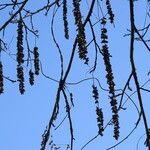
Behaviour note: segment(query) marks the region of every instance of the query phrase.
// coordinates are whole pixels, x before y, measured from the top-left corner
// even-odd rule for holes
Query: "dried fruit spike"
[[[63,16],[64,26],[65,38],[68,39],[69,39],[68,26],[67,13],[67,0],[63,0]]]
[[[38,47],[34,47],[34,62],[35,74],[38,75],[39,75],[40,68],[39,65],[39,56]]]
[[[19,65],[20,65],[25,62],[24,61],[23,57],[24,59],[23,48],[23,25],[22,20],[21,18],[18,22],[18,26],[17,33],[18,33],[17,40],[17,58],[16,58]]]
[[[4,86],[3,81],[4,83],[3,78],[3,66],[1,60],[0,62],[0,93],[1,95],[4,91]]]
[[[110,58],[111,54],[110,56],[108,45],[107,46],[108,41],[107,30],[104,26],[106,23],[104,18],[102,19],[104,20],[103,23],[105,23],[101,25],[103,25],[103,27],[101,31],[101,38],[102,48],[103,58],[105,66],[106,73],[107,73],[106,75],[107,83],[109,87],[110,101],[112,112],[112,118],[114,126],[114,136],[116,140],[119,138],[119,119],[117,107],[117,102],[115,94],[115,87],[114,78],[112,70],[111,61],[110,63]]]
[[[110,23],[114,23],[114,14],[112,10],[111,3],[110,5],[110,0],[106,0],[107,11],[109,15],[109,17]]]
[[[98,132],[102,137],[103,135],[103,130],[104,132],[103,123],[104,121],[102,109],[101,109],[98,107],[96,107],[96,113],[98,117],[97,118],[97,122],[99,130]]]
[[[75,19],[75,23],[77,26],[77,32],[78,30],[77,39],[78,46],[79,52],[78,50],[79,56],[79,58],[85,61],[83,62],[86,64],[88,64],[89,58],[87,56],[88,51],[87,50],[86,43],[86,39],[84,26],[82,22],[82,19],[80,9],[80,0],[73,0],[74,11],[73,9]]]
[[[17,68],[17,76],[19,83],[19,90],[21,94],[24,94],[25,90],[24,81],[24,76],[23,67],[18,65]]]
[[[92,85],[93,91],[92,90],[93,96],[93,97],[95,100],[95,104],[98,103],[99,94],[96,86],[94,85]]]
[[[30,68],[29,75],[29,81],[30,85],[33,85],[34,83],[34,74]]]

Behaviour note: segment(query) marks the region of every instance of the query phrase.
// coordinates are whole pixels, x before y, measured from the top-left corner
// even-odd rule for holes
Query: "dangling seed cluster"
[[[18,22],[18,26],[17,33],[18,33],[17,40],[17,63],[18,61],[17,70],[17,76],[19,83],[19,90],[21,94],[24,94],[25,90],[24,83],[24,76],[23,67],[21,66],[24,62],[23,46],[23,22],[21,18],[20,19]]]
[[[51,139],[49,143],[50,147],[51,150],[58,150],[62,147],[58,146],[56,145],[58,144],[55,144],[52,138],[52,137],[51,135]],[[67,150],[67,149],[66,148],[66,150]]]
[[[23,67],[18,65],[17,68],[17,76],[19,83],[19,90],[21,94],[24,94],[25,90],[24,82],[24,78]]]
[[[113,116],[112,120],[113,118],[114,130],[114,135],[113,136],[117,141],[119,137],[119,132],[120,134],[119,130],[120,126],[119,128],[119,121],[118,117],[119,119],[118,112],[116,109],[117,109],[114,105],[112,108],[113,113],[114,112]]]
[[[0,63],[0,93],[1,95],[4,91],[3,77],[3,66],[1,60]]]
[[[23,62],[24,64],[24,60],[23,57],[24,59],[23,48],[23,25],[22,20],[21,18],[18,22],[18,26],[17,33],[18,33],[17,40],[17,61],[20,66]]]
[[[97,87],[93,84],[92,87],[93,90],[92,90],[94,101],[95,99],[95,104],[97,105],[96,108],[97,122],[98,130],[98,134],[102,136],[103,136],[103,132],[104,130],[103,125],[104,119],[102,109],[99,108],[99,103],[98,98],[99,100],[99,95]]]
[[[104,27],[106,23],[106,22],[102,20],[101,25],[102,23],[103,27],[101,31],[101,38],[103,58],[106,69],[105,69],[107,73],[106,77],[107,79],[107,83],[109,86],[110,99],[111,99],[110,103],[112,108],[111,107],[113,115],[112,117],[114,126],[114,136],[116,140],[118,139],[119,135],[119,121],[118,121],[119,119],[117,107],[117,101],[115,95],[115,84],[113,80],[114,79],[113,75],[112,68],[110,61],[110,55],[107,43],[108,43],[107,29]]]
[[[34,62],[35,74],[38,75],[39,75],[40,68],[39,65],[39,56],[38,47],[34,47]]]
[[[24,74],[22,65],[24,62],[23,44],[23,21],[21,17],[18,22],[18,26],[17,33],[18,33],[17,38],[17,55],[16,53],[17,57],[16,55],[17,59],[16,57],[18,63],[17,68],[17,76],[19,84],[19,90],[21,94],[24,94],[25,90],[24,81]],[[40,71],[39,62],[39,58],[38,47],[34,47],[34,52],[33,50],[34,58],[34,64],[35,74],[38,75],[39,75],[39,69]],[[33,85],[34,83],[34,74],[31,69],[29,72],[29,81],[30,85]]]
[[[88,51],[87,53],[86,41],[85,32],[84,26],[82,22],[82,19],[80,9],[80,0],[73,0],[74,11],[73,9],[75,19],[75,23],[77,26],[77,32],[78,30],[77,39],[78,44],[79,52],[78,50],[79,56],[79,58],[85,61],[85,62],[83,63],[88,64],[89,58],[87,56]]]
[[[107,11],[109,15],[109,17],[110,23],[114,23],[114,14],[111,7],[110,0],[106,0]]]
[[[106,28],[102,28],[101,31],[101,39],[102,39],[101,43],[105,44],[108,43],[108,37],[106,33],[107,33],[107,29]]]
[[[67,13],[67,0],[63,0],[63,16],[64,26],[65,38],[68,39],[69,39],[69,33],[68,26]]]
[[[70,92],[70,100],[73,107],[74,107],[73,96],[72,92],[71,94]]]
[[[45,146],[47,141],[48,141],[49,135],[48,134],[48,130],[46,126],[46,130],[45,128],[43,135],[42,133],[42,137],[41,148],[40,150],[45,150]]]
[[[29,75],[29,81],[30,85],[33,85],[34,83],[34,74],[30,68]]]
[[[102,109],[101,109],[98,107],[96,107],[96,113],[98,117],[97,116],[97,120],[99,131],[98,133],[102,136],[103,136],[104,127],[103,126],[103,122],[104,122]]]
[[[99,103],[98,102],[99,95],[98,92],[97,87],[94,85],[92,85],[93,91],[92,90],[93,96],[93,97],[95,100],[95,104]]]
[[[111,101],[110,103],[112,107],[113,117],[114,128],[115,128],[114,132],[114,136],[117,140],[119,136],[119,127],[118,116],[117,103],[115,95],[115,84],[113,80],[114,79],[112,71],[111,63],[110,62],[110,57],[109,59],[110,55],[108,49],[108,47],[105,43],[102,47],[103,57],[106,68],[107,75],[106,75],[108,86],[109,84],[109,92],[111,95],[110,97]]]

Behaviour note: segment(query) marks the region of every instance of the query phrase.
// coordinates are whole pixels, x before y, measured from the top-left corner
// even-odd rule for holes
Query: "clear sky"
[[[13,84],[7,80],[5,80],[5,90],[4,94],[0,95],[0,149],[5,150],[40,150],[40,145],[43,133],[51,115],[58,85],[57,83],[46,78],[41,74],[35,78],[35,84],[31,87],[28,83],[28,70],[25,65],[26,83],[26,91],[24,95],[20,95],[17,82]],[[130,28],[129,19],[129,4],[128,0],[124,0],[120,1],[112,0],[112,6],[115,16],[115,27],[108,23],[108,31],[110,52],[112,56],[111,60],[116,84],[116,89],[119,89],[123,87],[127,80],[131,70],[129,58],[129,46],[130,40],[129,36],[122,37],[130,32],[126,30]],[[68,89],[73,93],[75,106],[71,110],[72,119],[74,130],[74,150],[81,150],[85,143],[87,142],[96,135],[98,131],[95,112],[95,105],[92,96],[92,80],[88,80],[77,85],[68,85]],[[52,39],[51,32],[51,23],[53,8],[52,6],[48,16],[44,16],[44,12],[39,14],[33,18],[35,29],[39,29],[39,37],[36,41],[36,45],[39,47],[40,55],[40,59],[42,63],[42,67],[44,74],[54,79],[59,80],[60,74],[60,64],[58,51]],[[64,66],[66,71],[67,65],[72,48],[72,43],[76,34],[76,28],[74,25],[74,19],[72,15],[72,1],[69,1],[69,13],[68,17],[69,21],[69,29],[70,39],[65,41],[63,30],[62,9],[59,9],[54,22],[54,29],[56,38],[60,45],[64,58]],[[8,43],[8,48],[6,52],[2,52],[1,59],[4,65],[4,74],[12,79],[16,80],[16,63],[14,59],[16,50],[16,41],[17,31],[16,24],[9,24],[5,31],[5,35],[3,39]],[[143,42],[135,41],[135,59],[141,86],[145,82],[150,78],[147,74],[150,68],[149,57],[149,53],[142,43]],[[120,138],[118,142],[127,136],[134,127],[138,118],[138,114],[132,102],[128,100],[125,105],[126,110],[120,112]],[[79,60],[77,50],[71,71],[66,82],[77,82],[84,79],[93,77],[89,73],[89,69],[93,64],[92,59],[94,58],[93,51],[95,52],[93,44],[88,48],[90,59],[90,67],[83,64],[83,61]],[[145,131],[143,127],[143,120],[141,120],[139,126],[129,138],[121,144],[112,150],[123,150],[127,149],[132,150],[147,150],[143,143],[145,140]],[[106,129],[103,137],[100,136],[83,149],[87,150],[105,150],[113,145],[117,143],[113,138],[113,127],[111,126]],[[70,143],[70,137],[69,132],[68,119],[66,119],[62,125],[56,130],[52,130],[53,139],[54,143],[61,147],[60,150],[66,150],[66,145]],[[144,22],[148,23],[150,18],[145,18],[147,7],[148,9],[146,0],[135,1],[135,18],[137,27],[140,29],[144,27]],[[103,91],[96,82],[99,92],[99,97],[100,105],[103,109],[104,113],[104,126],[110,120],[111,112],[108,95],[108,92]],[[102,56],[99,54],[97,70],[94,75],[98,78],[102,86],[107,89],[104,66]],[[150,125],[149,94],[144,91],[142,93],[145,110],[148,122]],[[59,119],[55,122],[56,127],[65,116],[65,106],[63,97],[61,98]],[[38,8],[42,5],[46,4],[46,2],[29,1],[27,8],[33,9]],[[0,11],[1,20],[0,23],[0,27],[9,16],[10,8],[5,11]],[[85,20],[88,6],[91,2],[91,0],[82,4],[83,17]],[[101,29],[99,23],[95,28],[98,43],[100,43],[100,39]],[[35,38],[31,35],[29,39],[31,50],[35,45]],[[87,35],[87,40],[89,43],[91,39],[91,35],[88,24],[86,29]],[[93,22],[98,19],[97,11],[97,7],[94,7]],[[135,90],[134,81],[131,82],[132,91],[127,90],[128,94],[132,94]],[[136,94],[131,97],[138,106],[138,102]],[[2,0],[1,4],[5,2],[10,2],[7,0]],[[149,83],[144,88],[150,88]],[[0,38],[3,38],[2,33],[0,33]],[[140,140],[137,149],[137,145],[139,138]],[[25,23],[29,23],[28,18]],[[104,3],[101,8],[105,7]],[[124,101],[128,98],[125,96]],[[46,150],[50,149],[49,145]],[[119,103],[120,98],[118,98]]]

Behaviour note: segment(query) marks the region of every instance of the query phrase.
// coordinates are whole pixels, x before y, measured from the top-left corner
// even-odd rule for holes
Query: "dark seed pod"
[[[24,59],[23,48],[23,25],[22,20],[21,18],[18,22],[18,26],[17,33],[18,33],[17,40],[17,61],[20,66],[23,62],[24,64],[24,60],[23,57]]]
[[[110,23],[114,23],[114,14],[112,10],[111,3],[110,5],[110,0],[106,0],[107,11],[109,15],[109,17]]]
[[[4,83],[3,78],[3,66],[1,60],[0,62],[0,93],[1,95],[4,91],[4,86],[3,81]]]
[[[98,107],[96,107],[97,121],[98,126],[99,130],[98,132],[102,137],[103,135],[104,128],[103,125],[104,127],[103,123],[104,121],[102,109],[101,109]]]
[[[107,83],[109,87],[110,101],[112,112],[112,116],[113,116],[112,118],[114,126],[114,136],[116,140],[118,139],[119,135],[119,119],[117,107],[117,102],[115,94],[115,87],[114,78],[112,70],[112,68],[110,60],[110,56],[111,56],[109,52],[108,43],[107,29],[104,26],[106,23],[105,21],[107,20],[103,19],[104,20],[102,25],[103,25],[103,27],[101,31],[101,37],[102,49],[103,57],[105,68],[107,74],[106,75]]]
[[[79,52],[79,58],[85,61],[83,62],[86,64],[88,64],[89,58],[87,56],[87,52],[88,54],[86,44],[86,39],[84,26],[82,22],[82,19],[80,9],[80,0],[73,0],[74,11],[73,9],[75,20],[75,25],[76,23],[78,33],[77,36],[78,50],[79,48],[78,54]]]
[[[67,0],[63,0],[63,16],[64,26],[65,38],[68,39],[69,39],[69,33],[68,26],[67,13]]]
[[[43,135],[42,133],[42,137],[41,148],[40,150],[45,150],[45,146],[48,140],[49,136],[48,131],[46,126],[46,130],[45,128]]]
[[[25,90],[24,81],[24,76],[23,67],[18,65],[17,68],[17,76],[19,84],[19,90],[21,94],[24,94]]]
[[[106,23],[106,18],[104,16],[101,20],[101,24],[104,26]]]
[[[33,85],[34,83],[34,74],[30,68],[29,75],[29,81],[30,85]]]
[[[39,75],[40,68],[39,65],[39,56],[38,47],[34,47],[34,62],[35,74],[38,75]]]
[[[102,28],[101,33],[101,39],[102,39],[101,43],[108,43],[107,39],[108,41],[108,37],[106,33],[107,33],[107,29],[106,28]]]
[[[118,119],[119,117],[117,113],[113,115],[113,119],[114,129],[114,136],[113,136],[117,141],[119,137],[119,132],[120,134],[119,129],[120,128],[119,125]]]
[[[96,86],[94,85],[92,85],[93,91],[92,90],[93,96],[93,97],[95,100],[95,104],[98,103],[99,94]]]
[[[109,85],[109,92],[111,96],[110,97],[111,101],[110,102],[112,109],[113,116],[114,116],[116,117],[114,118],[115,117],[111,118],[113,119],[114,127],[114,136],[116,140],[118,139],[119,135],[119,121],[118,121],[119,119],[117,107],[117,102],[115,94],[115,84],[113,80],[114,79],[112,71],[111,63],[110,62],[110,57],[109,59],[110,55],[108,50],[108,46],[106,44],[102,46],[103,57],[105,66],[106,66],[106,70],[107,74],[106,76],[107,80],[107,84]]]

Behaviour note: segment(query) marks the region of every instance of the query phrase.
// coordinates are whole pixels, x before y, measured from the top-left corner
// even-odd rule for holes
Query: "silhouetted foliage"
[[[75,132],[72,120],[72,112],[75,106],[74,101],[76,95],[70,91],[70,86],[77,85],[86,81],[92,80],[91,89],[91,96],[93,97],[95,109],[95,121],[98,128],[97,134],[84,145],[81,149],[83,149],[99,136],[105,136],[105,129],[113,125],[113,135],[111,134],[118,143],[107,149],[111,149],[117,146],[126,140],[133,132],[137,127],[142,118],[146,135],[145,144],[149,150],[150,150],[150,141],[149,126],[147,120],[147,114],[145,113],[141,91],[150,92],[149,88],[143,88],[150,81],[148,80],[142,86],[136,67],[134,51],[135,47],[135,41],[140,41],[149,52],[150,50],[148,43],[150,41],[145,38],[149,31],[150,24],[145,21],[145,26],[139,30],[135,23],[136,19],[134,6],[137,1],[129,0],[130,28],[125,35],[130,37],[130,43],[129,47],[131,68],[130,70],[131,74],[127,77],[125,85],[121,89],[117,89],[115,74],[113,70],[113,65],[111,61],[112,56],[110,48],[111,38],[109,38],[109,30],[115,26],[115,13],[113,10],[113,3],[109,0],[93,0],[89,1],[77,0],[55,0],[51,1],[47,0],[47,2],[34,10],[30,7],[26,7],[30,0],[24,0],[20,1],[14,0],[8,1],[6,0],[6,3],[2,2],[0,4],[0,11],[6,11],[9,18],[4,20],[0,25],[0,30],[1,34],[0,39],[0,94],[4,93],[4,80],[10,81],[13,83],[19,82],[19,90],[22,95],[29,90],[26,87],[26,78],[28,79],[28,83],[33,86],[35,82],[35,77],[41,77],[39,75],[56,82],[58,86],[54,100],[53,110],[45,130],[42,136],[41,145],[41,150],[45,150],[48,145],[50,146],[51,150],[56,150],[61,148],[61,145],[54,143],[52,132],[53,128],[58,129],[67,117],[69,126],[68,130],[70,134],[70,144],[65,144],[65,149],[74,149],[74,140],[75,142],[74,134]],[[57,79],[47,76],[42,69],[42,62],[38,45],[38,39],[40,36],[38,30],[35,30],[34,16],[38,16],[42,12],[46,17],[51,16],[51,22],[50,27],[52,33],[46,32],[51,36],[58,51],[58,55],[60,59],[60,66],[61,70],[59,75],[61,79]],[[15,58],[13,58],[16,63],[16,80],[12,80],[11,77],[5,76],[4,71],[5,66],[1,57],[2,54],[7,51],[8,45],[7,41],[4,35],[7,28],[11,28],[11,24],[16,27],[16,45]],[[121,110],[125,111],[124,104],[126,103],[125,98],[125,94],[134,105],[138,113],[138,119],[132,131],[127,136],[122,138],[120,129],[121,127],[119,111]],[[75,59],[76,52],[82,64],[87,64],[82,67],[88,68],[89,77],[77,82],[68,82],[68,77],[74,61],[79,61]],[[103,91],[105,91],[110,103],[111,118],[105,118],[105,107],[101,105]],[[101,70],[100,65],[105,68],[104,82],[106,82],[107,88],[101,87],[100,73],[98,78],[97,76],[97,71]],[[64,53],[68,53],[68,51],[60,46],[63,43],[67,44],[67,40],[73,49],[69,49],[70,57],[65,60],[64,57]],[[60,108],[65,108],[66,115],[58,126],[55,123],[59,117]],[[57,40],[55,35],[56,29],[58,33],[63,24],[63,34],[62,41]],[[57,25],[54,24],[58,10],[63,10],[58,16],[62,19],[62,22],[57,21]],[[131,98],[134,93],[137,97],[139,104],[138,104]],[[147,9],[146,16],[150,18],[150,10]],[[127,90],[131,92],[133,87],[136,90],[130,95]],[[150,8],[150,0],[146,0],[147,4]],[[64,106],[59,100],[64,99]],[[98,60],[102,60],[103,64],[99,64]],[[64,61],[67,61],[65,69]],[[9,53],[11,60],[12,58],[11,53]],[[44,51],[44,42],[42,51]],[[51,60],[55,61],[55,57]],[[81,72],[79,68],[77,72]],[[73,28],[75,32],[72,33]],[[33,41],[30,39],[34,37]],[[81,71],[84,75],[86,73]],[[51,59],[54,56],[50,56]]]

